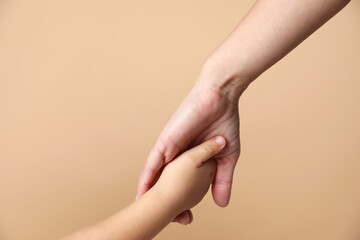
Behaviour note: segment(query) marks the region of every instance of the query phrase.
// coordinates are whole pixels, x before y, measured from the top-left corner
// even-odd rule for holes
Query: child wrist
[[[154,186],[151,190],[153,199],[155,202],[155,204],[162,206],[162,209],[167,213],[175,218],[178,214],[185,210],[183,205],[185,205],[178,199],[176,199],[160,189],[158,187]]]

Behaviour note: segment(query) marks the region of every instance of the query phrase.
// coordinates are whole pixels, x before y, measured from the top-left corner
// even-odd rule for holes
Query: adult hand
[[[225,207],[229,204],[232,182],[233,172],[240,153],[239,127],[238,100],[231,100],[215,87],[201,83],[197,83],[173,114],[161,132],[155,144],[149,154],[139,180],[137,196],[138,198],[153,186],[155,180],[163,166],[172,160],[179,154],[188,149],[215,136],[221,135],[225,137],[227,144],[223,151],[214,156],[217,163],[216,175],[212,184],[212,191],[213,197],[218,206]],[[188,210],[178,216],[175,221],[185,224],[192,222],[192,213]]]
[[[197,83],[172,116],[162,131],[155,145],[149,155],[139,181],[138,190],[139,197],[151,187],[162,166],[170,161],[178,154],[192,146],[217,135],[221,135],[225,137],[228,144],[222,152],[216,155],[217,171],[212,187],[212,191],[215,202],[220,206],[225,206],[229,203],[233,171],[240,152],[239,136],[238,99],[247,86],[266,70],[277,62],[343,8],[350,0],[285,1],[271,0],[258,0],[244,18],[232,32],[210,56],[207,61],[210,71],[207,76]],[[185,212],[175,220],[183,219],[185,223],[191,221],[191,212]],[[203,84],[211,82],[216,85]]]

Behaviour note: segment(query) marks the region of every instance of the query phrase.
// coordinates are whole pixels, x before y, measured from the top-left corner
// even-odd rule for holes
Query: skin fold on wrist
[[[245,76],[245,74],[240,73],[240,70],[235,71],[227,68],[221,65],[222,64],[217,64],[215,60],[209,59],[204,63],[196,83],[202,88],[209,88],[217,92],[232,102],[237,103],[242,94],[247,88],[252,81],[250,77]]]
[[[202,67],[200,75],[200,78],[205,78],[208,83],[215,86],[219,91],[232,100],[238,100],[247,88],[262,72],[267,70],[262,67],[257,67],[257,63],[253,63],[254,60],[249,57],[249,53],[234,53],[238,50],[232,48],[227,45],[221,45],[207,58]]]

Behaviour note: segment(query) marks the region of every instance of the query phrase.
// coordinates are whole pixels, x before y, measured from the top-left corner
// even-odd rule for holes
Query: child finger
[[[218,136],[208,140],[201,144],[189,150],[185,153],[186,156],[200,164],[204,163],[206,161],[218,153],[225,147],[226,143],[226,142],[225,138],[221,136]]]

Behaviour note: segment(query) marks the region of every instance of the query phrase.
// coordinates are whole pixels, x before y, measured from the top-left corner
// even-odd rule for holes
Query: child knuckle
[[[214,150],[212,146],[210,145],[205,145],[203,148],[204,153],[207,155],[213,155],[214,154]]]

